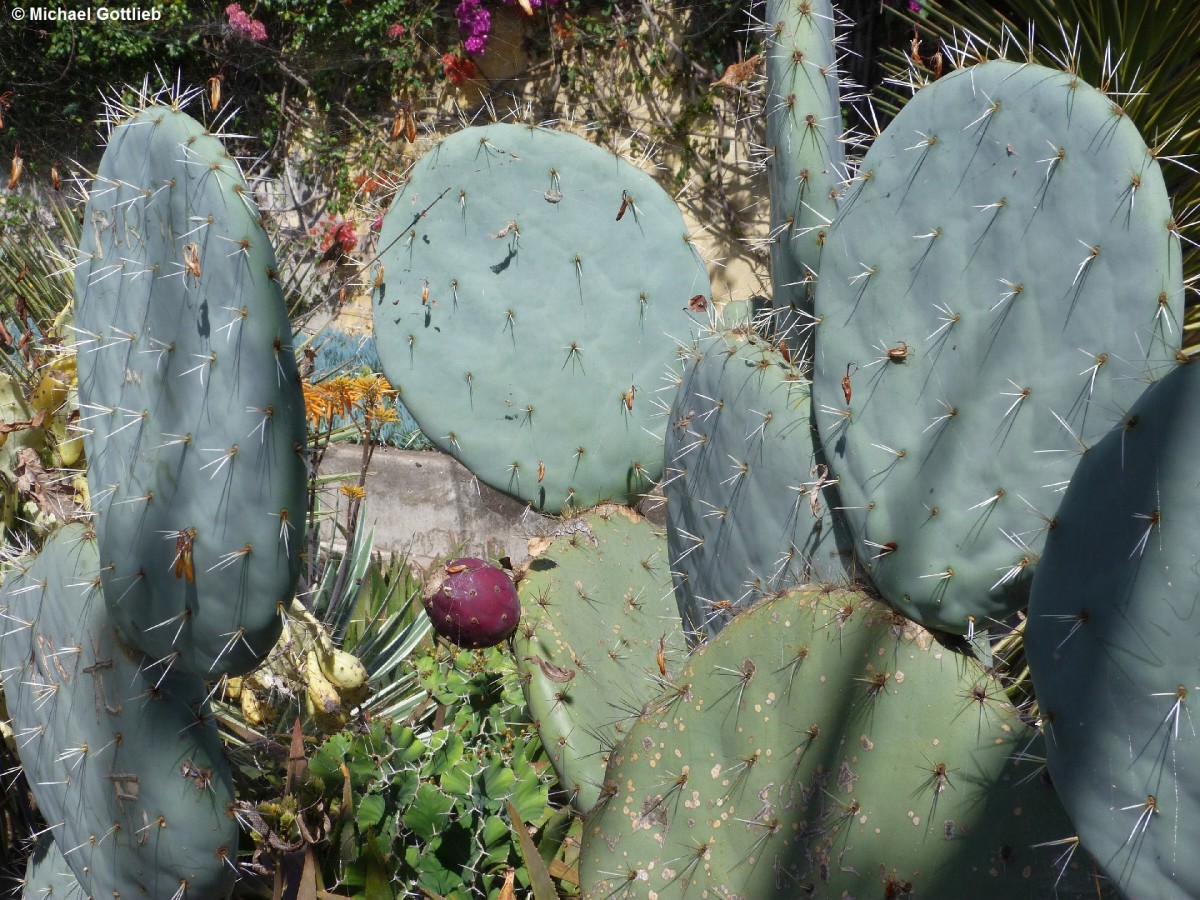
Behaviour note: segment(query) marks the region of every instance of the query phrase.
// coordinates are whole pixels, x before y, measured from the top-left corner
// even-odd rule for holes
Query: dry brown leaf
[[[742,62],[730,64],[725,71],[720,79],[712,83],[710,87],[717,87],[730,88],[742,85],[756,74],[761,64],[761,54],[756,54]]]

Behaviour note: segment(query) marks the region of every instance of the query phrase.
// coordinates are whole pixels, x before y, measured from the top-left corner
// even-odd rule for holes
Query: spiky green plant
[[[1034,735],[1010,707],[995,675],[886,607],[852,591],[809,588],[763,601],[740,615],[693,655],[612,755],[601,801],[585,821],[580,875],[586,897],[678,899],[705,895],[755,898],[953,896],[1010,898],[1080,897],[1090,889],[1090,871],[1079,857],[1060,869],[1052,842],[1071,838],[1071,823],[1031,757]]]
[[[910,71],[918,85],[933,77],[936,53],[948,65],[954,48],[983,58],[1004,50],[1009,57],[1063,68],[1108,91],[1147,138],[1164,167],[1164,178],[1178,216],[1200,208],[1200,172],[1192,161],[1200,152],[1200,88],[1200,6],[1163,0],[1109,2],[1105,0],[1006,0],[1002,4],[971,0],[925,0],[916,13],[899,4],[889,8],[916,28],[923,65],[913,67],[910,47],[897,48],[892,60],[893,76],[902,84]],[[1184,246],[1184,277],[1190,280],[1200,275],[1200,253],[1194,243]],[[1200,336],[1197,306],[1189,301],[1187,316],[1188,345],[1193,347]],[[896,89],[882,92],[884,104],[896,109],[908,96]]]
[[[499,897],[511,870],[515,884],[527,889],[530,882],[507,809],[510,801],[523,821],[542,830],[553,818],[544,752],[526,713],[516,668],[503,650],[451,651],[427,644],[410,661],[432,701],[416,717],[379,719],[355,733],[345,732],[330,737],[314,754],[309,768],[320,779],[335,826],[329,836],[334,852],[327,856],[327,881],[353,897],[370,897],[383,890],[398,898],[440,896],[462,900]]]
[[[1115,884],[1129,897],[1196,896],[1200,891],[1200,870],[1187,835],[1200,812],[1200,747],[1191,710],[1197,690],[1195,609],[1200,590],[1194,539],[1200,524],[1200,499],[1195,472],[1195,450],[1200,439],[1200,364],[1190,362],[1178,367],[1145,392],[1117,426],[1087,454],[1063,497],[1032,591],[1024,643],[1047,739],[1048,769],[1083,842]]]
[[[608,757],[646,703],[685,658],[687,644],[671,584],[666,542],[658,528],[626,507],[607,505],[557,524],[523,566],[519,585],[523,617],[512,644],[530,711],[562,786],[579,812],[584,813],[599,799]]]
[[[606,499],[634,503],[661,476],[661,426],[653,399],[663,369],[673,361],[677,340],[687,340],[710,297],[709,279],[674,201],[644,171],[575,135],[512,123],[465,128],[440,142],[416,164],[384,217],[378,262],[379,282],[372,299],[377,348],[387,377],[426,434],[485,482],[539,509],[586,508]]]
[[[1156,157],[1118,104],[1071,73],[1000,59],[958,69],[920,91],[873,143],[828,235],[818,287],[813,394],[821,436],[861,561],[890,603],[929,627],[962,634],[1023,608],[1048,523],[1079,458],[1152,381],[1175,364],[1182,317],[1181,241]]]
[[[853,580],[855,557],[853,543],[845,529],[836,480],[831,474],[816,433],[809,382],[802,367],[751,331],[737,329],[717,334],[697,346],[672,403],[666,440],[667,544],[677,603],[690,638],[714,636],[734,614],[764,597],[803,583],[845,584]]]
[[[232,780],[208,706],[208,691],[198,675],[162,669],[127,645],[117,631],[104,601],[97,540],[79,524],[59,529],[36,558],[9,573],[0,592],[0,619],[6,624],[0,640],[0,676],[27,781],[58,848],[88,896],[142,896],[227,897],[234,881],[238,834],[234,817]]]
[[[106,601],[126,638],[149,656],[207,677],[248,672],[266,656],[281,631],[280,607],[287,605],[298,581],[305,518],[304,407],[273,250],[239,166],[207,128],[182,111],[194,94],[167,91],[139,96],[135,105],[114,110],[107,149],[90,187],[74,285],[81,407],[86,411],[89,486],[101,550]]]

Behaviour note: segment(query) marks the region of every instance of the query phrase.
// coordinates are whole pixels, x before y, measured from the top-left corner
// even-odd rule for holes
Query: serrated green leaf
[[[392,800],[396,807],[402,809],[408,806],[415,799],[420,783],[420,778],[417,772],[413,770],[402,770],[393,775],[390,784],[390,792]]]
[[[365,830],[378,824],[386,812],[386,803],[384,797],[376,794],[369,794],[359,798],[355,812],[355,821],[360,829]]]
[[[411,727],[393,727],[389,738],[393,749],[393,758],[397,764],[407,764],[416,761],[428,751],[428,746],[417,738]]]
[[[436,854],[428,851],[422,852],[420,848],[410,847],[406,854],[406,859],[411,867],[418,873],[417,883],[425,891],[450,900],[465,899],[469,896],[464,887],[464,873],[450,871],[440,860]]]
[[[454,804],[454,800],[429,783],[422,783],[418,789],[411,805],[402,817],[405,826],[424,841],[431,841],[449,823],[449,813]]]
[[[349,772],[351,784],[356,791],[363,791],[380,776],[380,770],[370,755],[360,756],[351,755],[346,761],[346,767]]]
[[[496,815],[489,815],[478,833],[480,840],[485,847],[489,847],[501,841],[508,841],[511,837],[510,825],[502,818]]]
[[[446,793],[454,797],[461,797],[470,798],[473,794],[473,779],[471,774],[468,770],[465,761],[460,761],[442,774],[439,780],[439,787]]]
[[[447,771],[461,760],[464,752],[464,743],[462,737],[454,732],[448,732],[441,745],[435,748],[424,769],[427,775],[437,776]]]
[[[516,757],[513,761],[513,769],[516,781],[512,791],[507,799],[515,805],[522,819],[535,823],[541,819],[548,802],[548,788],[536,769],[526,760]]]
[[[483,780],[484,792],[489,799],[496,800],[501,800],[507,797],[516,783],[516,776],[511,768],[505,766],[499,757],[494,757],[483,773]]]
[[[349,743],[344,735],[339,734],[330,737],[313,755],[308,762],[309,771],[323,779],[329,786],[342,781],[341,765],[346,753]]]

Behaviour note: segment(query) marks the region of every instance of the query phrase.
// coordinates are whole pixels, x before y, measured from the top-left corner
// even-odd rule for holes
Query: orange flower
[[[400,421],[395,409],[385,404],[385,400],[396,397],[397,393],[381,375],[372,374],[363,376],[339,376],[317,384],[306,381],[302,382],[308,421],[316,428],[337,414],[353,419],[356,413],[361,415],[369,426]]]
[[[302,389],[306,412],[306,418],[315,429],[321,427],[322,420],[329,420],[335,412],[333,399],[325,385],[315,385],[307,380],[302,380]]]

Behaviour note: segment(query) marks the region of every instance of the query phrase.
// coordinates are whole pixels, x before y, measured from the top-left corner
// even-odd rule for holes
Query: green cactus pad
[[[953,72],[918,92],[872,147],[825,243],[817,295],[818,327],[813,392],[822,442],[835,473],[860,557],[888,601],[927,626],[961,634],[1022,607],[1053,512],[1081,454],[1117,421],[1147,383],[1172,365],[1181,338],[1182,290],[1179,241],[1157,161],[1118,105],[1069,73],[996,60]]]
[[[380,239],[383,280],[373,299],[376,342],[385,373],[424,432],[487,483],[543,510],[590,506],[603,500],[633,501],[661,475],[663,421],[652,399],[680,341],[688,341],[709,292],[708,278],[673,200],[644,172],[574,135],[515,125],[468,128],[442,141],[416,165],[386,214]]]
[[[551,540],[543,540],[520,583],[522,622],[512,645],[529,707],[560,781],[578,811],[587,812],[599,798],[609,751],[619,742],[634,718],[682,663],[687,649],[672,592],[665,543],[652,524],[624,506],[607,505],[580,517],[564,520]]]
[[[1200,897],[1200,865],[1191,835],[1200,810],[1200,741],[1192,709],[1200,692],[1197,661],[1200,631],[1194,615],[1200,591],[1195,542],[1200,530],[1200,491],[1195,468],[1200,442],[1200,364],[1179,367],[1145,392],[1118,427],[1093,447],[1080,463],[1060,506],[1033,583],[1024,643],[1045,730],[1050,773],[1083,843],[1127,897]]]
[[[129,648],[117,635],[102,596],[101,571],[96,543],[80,525],[69,525],[57,532],[27,569],[10,573],[0,594],[0,674],[23,768],[39,808],[59,848],[88,897],[225,897],[234,883],[239,828],[232,814],[233,786],[217,730],[208,713],[206,687],[198,677],[163,669]]]
[[[765,10],[767,91],[765,99],[766,143],[770,151],[768,171],[771,198],[773,307],[775,331],[798,345],[807,331],[800,326],[811,324],[814,291],[825,235],[836,214],[836,198],[844,185],[845,173],[837,52],[836,15],[829,0],[770,0]]]
[[[1033,737],[1005,701],[1003,690],[976,662],[937,643],[928,633],[884,606],[851,591],[807,589],[764,601],[740,615],[692,656],[652,711],[634,726],[610,760],[603,799],[585,822],[579,874],[585,897],[751,897],[762,900],[804,897],[913,897],[1038,898],[1084,896],[1090,873],[1079,856],[1061,874],[1054,865],[1057,848],[1033,846],[1073,835],[1069,819],[1033,764],[1014,761]]]
[[[177,666],[210,677],[248,672],[269,652],[280,632],[279,604],[286,605],[296,585],[305,518],[304,407],[291,346],[291,331],[276,275],[274,254],[237,164],[203,126],[178,109],[153,105],[114,127],[89,196],[75,277],[79,388],[91,496],[99,541],[106,601],[123,636],[153,659],[174,658]]]
[[[808,382],[787,358],[751,332],[735,331],[716,335],[689,364],[673,404],[665,443],[668,551],[679,609],[689,636],[714,636],[737,611],[768,595],[806,582],[845,583],[854,564],[853,545],[833,510],[840,505],[833,476],[816,452]]]
[[[55,842],[49,835],[44,835],[37,843],[26,864],[26,872],[21,885],[23,900],[87,900],[87,896]]]

